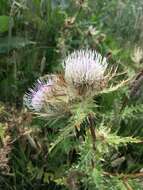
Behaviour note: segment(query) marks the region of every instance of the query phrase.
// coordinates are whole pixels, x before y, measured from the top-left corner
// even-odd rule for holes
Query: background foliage
[[[142,143],[132,144],[132,137],[143,138],[143,81],[142,74],[143,54],[142,49],[143,43],[142,39],[143,33],[142,25],[143,17],[143,4],[142,0],[60,0],[0,0],[0,110],[0,189],[11,190],[38,189],[60,190],[69,189],[73,190],[80,189],[101,189],[126,190],[139,189],[143,189],[142,178],[123,178],[123,176],[106,176],[104,180],[101,176],[103,168],[110,173],[141,173],[143,166],[143,148]],[[97,111],[97,125],[99,135],[106,133],[110,130],[103,125],[106,120],[112,133],[108,135],[108,143],[115,146],[103,147],[101,141],[97,141],[99,155],[103,154],[105,161],[96,162],[97,166],[91,171],[89,160],[94,157],[98,160],[98,158],[93,151],[88,151],[91,143],[90,134],[84,135],[85,130],[84,127],[74,135],[69,136],[70,127],[67,120],[55,121],[49,121],[35,118],[22,106],[23,96],[28,87],[32,85],[37,78],[51,72],[56,73],[62,73],[61,62],[67,53],[80,48],[90,48],[98,50],[101,54],[108,57],[110,64],[114,67],[118,66],[119,71],[126,71],[126,75],[118,76],[117,80],[135,75],[134,80],[130,85],[115,93],[111,93],[98,97],[97,102],[100,106]],[[126,139],[129,143],[117,137],[131,137]],[[80,143],[83,135],[86,138],[83,144]],[[118,143],[122,141],[125,146],[118,147]],[[83,171],[87,172],[88,176],[82,176]],[[104,156],[104,150],[109,153]],[[52,145],[53,149],[48,153]],[[86,122],[82,124],[86,127]]]

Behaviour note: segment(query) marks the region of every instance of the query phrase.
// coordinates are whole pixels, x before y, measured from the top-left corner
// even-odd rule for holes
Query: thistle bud
[[[67,99],[66,92],[66,88],[58,75],[48,75],[48,78],[39,80],[37,82],[34,86],[34,88],[30,88],[28,93],[25,94],[24,99],[24,105],[25,105],[30,109],[33,111],[38,112],[42,112],[42,111],[47,113],[50,111],[54,111],[54,109],[57,109],[58,104],[65,102],[65,104],[68,100]]]

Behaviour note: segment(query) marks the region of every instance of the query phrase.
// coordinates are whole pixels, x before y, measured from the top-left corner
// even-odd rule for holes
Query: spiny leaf
[[[122,81],[118,84],[114,86],[110,86],[110,87],[99,92],[99,94],[105,94],[110,93],[116,91],[124,86],[128,84],[131,79],[126,79],[128,80],[124,80]]]
[[[130,107],[128,106],[127,105],[121,114],[121,118],[123,119],[128,118],[137,118],[139,114],[143,114],[143,104],[138,104],[140,105],[133,105],[135,106],[131,105]]]
[[[57,139],[57,140],[54,141],[54,143],[52,143],[50,149],[49,147],[49,152],[50,154],[52,150],[62,141],[66,138],[69,137],[70,134],[74,129],[72,125],[71,126],[69,125],[66,127],[62,130],[61,130],[59,135]]]

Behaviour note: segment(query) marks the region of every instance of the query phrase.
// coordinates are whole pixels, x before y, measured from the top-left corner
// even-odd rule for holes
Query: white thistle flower
[[[70,85],[74,87],[81,87],[85,86],[89,88],[91,85],[94,90],[100,89],[100,84],[103,80],[104,78],[104,74],[108,65],[107,62],[106,58],[101,56],[102,55],[98,53],[94,50],[90,50],[89,49],[85,50],[81,50],[75,51],[68,56],[65,60],[63,64],[63,65],[65,69],[65,81],[66,81],[68,85]]]
[[[57,102],[65,100],[64,97],[66,97],[66,93],[65,88],[62,83],[60,84],[59,85],[60,79],[58,76],[54,75],[49,75],[47,80],[38,80],[34,87],[29,89],[29,92],[24,95],[24,105],[25,105],[30,109],[37,112],[40,112],[44,110],[44,112],[47,112],[54,111],[54,109],[58,109],[56,107]]]

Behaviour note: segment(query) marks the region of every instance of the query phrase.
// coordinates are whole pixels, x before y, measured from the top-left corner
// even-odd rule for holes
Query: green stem
[[[89,126],[92,138],[93,142],[93,146],[94,152],[96,149],[96,145],[95,147],[96,139],[96,135],[94,127],[94,123],[92,114],[89,114],[88,118],[89,120]]]

